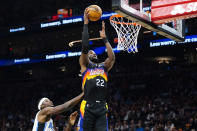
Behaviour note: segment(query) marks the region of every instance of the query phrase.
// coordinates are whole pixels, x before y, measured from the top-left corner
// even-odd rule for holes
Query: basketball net
[[[110,22],[111,24],[115,29],[117,33],[118,37],[118,44],[117,49],[119,50],[123,50],[128,52],[129,53],[133,52],[134,53],[138,52],[137,47],[137,40],[140,28],[141,28],[141,25],[139,25],[135,23],[128,19],[126,19],[119,15],[114,15],[110,17]]]

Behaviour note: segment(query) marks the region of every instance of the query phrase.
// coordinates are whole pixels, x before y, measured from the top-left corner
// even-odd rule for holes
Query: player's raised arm
[[[100,32],[100,36],[103,40],[107,49],[108,58],[105,60],[104,64],[108,71],[113,67],[115,60],[115,56],[112,48],[107,38],[105,31],[105,24],[103,20],[102,22],[102,30]]]
[[[68,110],[72,108],[79,102],[80,102],[81,98],[83,97],[84,93],[81,93],[80,95],[68,101],[63,104],[53,107],[49,107],[45,108],[42,110],[41,109],[40,115],[44,115],[48,116],[49,115],[53,115],[61,113]]]
[[[86,70],[86,66],[87,66],[89,62],[88,55],[89,38],[88,27],[89,20],[88,19],[88,9],[87,7],[84,13],[84,23],[82,37],[82,51],[79,61],[81,68],[81,73],[82,73]]]

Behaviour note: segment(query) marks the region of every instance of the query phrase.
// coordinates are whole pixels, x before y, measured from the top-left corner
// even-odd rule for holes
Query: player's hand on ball
[[[106,38],[105,27],[105,23],[106,22],[102,21],[102,30],[100,32],[100,37],[102,38]]]
[[[69,123],[72,125],[74,125],[76,118],[78,114],[77,111],[73,112],[69,117]]]
[[[88,14],[89,16],[88,12],[89,14],[89,9],[87,7],[84,12],[84,24],[88,24],[89,23]]]

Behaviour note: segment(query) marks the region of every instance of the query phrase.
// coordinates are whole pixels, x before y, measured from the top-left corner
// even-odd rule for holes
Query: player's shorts
[[[107,118],[108,106],[106,102],[94,101],[96,102],[88,102],[84,100],[81,102],[80,111],[80,116],[77,127],[78,131],[108,131],[108,122]]]

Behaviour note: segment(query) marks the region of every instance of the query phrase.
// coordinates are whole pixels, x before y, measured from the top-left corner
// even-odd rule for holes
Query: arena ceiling
[[[103,9],[104,10],[110,10],[110,0],[93,0],[95,1],[89,0],[42,0],[7,0],[1,2],[0,15],[1,13],[0,22],[0,27],[10,26],[35,22],[42,21],[46,20],[47,18],[55,14],[57,14],[56,13],[58,9],[66,8],[78,8],[84,10],[88,5],[95,4],[100,5]]]

